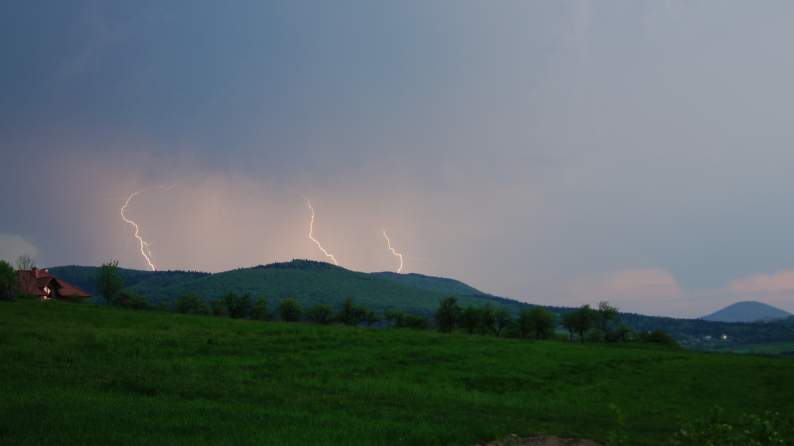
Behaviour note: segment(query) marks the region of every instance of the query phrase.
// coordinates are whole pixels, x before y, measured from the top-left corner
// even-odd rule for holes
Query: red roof
[[[18,276],[21,294],[37,296],[41,298],[85,298],[90,297],[90,294],[52,275],[45,269],[40,269],[34,268],[30,270],[24,270],[18,271]]]

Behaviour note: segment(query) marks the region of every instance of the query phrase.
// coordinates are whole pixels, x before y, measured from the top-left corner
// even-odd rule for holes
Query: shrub
[[[205,315],[210,314],[210,308],[204,299],[194,294],[187,294],[176,300],[175,307],[175,312],[186,314]]]
[[[279,307],[280,316],[283,321],[292,322],[296,322],[301,320],[302,312],[302,308],[300,304],[296,299],[292,298],[288,298],[281,301]]]

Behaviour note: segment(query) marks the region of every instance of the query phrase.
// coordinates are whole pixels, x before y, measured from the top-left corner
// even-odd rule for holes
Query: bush
[[[176,300],[175,307],[175,311],[179,313],[199,315],[206,315],[210,314],[210,308],[204,299],[194,294],[187,294]]]
[[[302,312],[302,308],[300,304],[296,299],[292,298],[288,298],[281,301],[279,306],[279,310],[281,317],[282,321],[292,322],[296,322],[301,320]]]

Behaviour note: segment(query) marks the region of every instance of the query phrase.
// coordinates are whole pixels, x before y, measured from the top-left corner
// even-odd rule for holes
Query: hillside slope
[[[616,431],[627,435],[627,444],[638,446],[664,445],[683,422],[703,416],[714,406],[721,406],[730,420],[737,420],[744,411],[794,413],[794,361],[774,358],[650,349],[639,347],[521,341],[454,334],[247,321],[156,312],[138,312],[97,305],[26,301],[0,302],[0,386],[0,444],[19,445],[60,444],[230,444],[469,445],[514,434],[542,433],[606,440]],[[610,407],[619,409],[626,421],[619,425]]]
[[[174,271],[160,271],[154,272],[119,269],[127,289],[144,296],[151,301],[170,305],[180,296],[191,293],[210,299],[219,297],[226,293],[249,293],[254,297],[266,296],[272,303],[283,298],[294,297],[306,306],[321,302],[337,306],[348,297],[377,311],[400,309],[430,318],[443,298],[454,294],[464,306],[490,304],[503,307],[515,315],[530,304],[486,294],[457,280],[416,274],[374,273],[357,272],[322,262],[303,260],[302,259],[212,274],[206,273]],[[689,348],[706,349],[724,348],[727,344],[733,345],[794,341],[794,324],[787,321],[759,324],[715,322],[696,319],[679,319],[622,313],[621,317],[628,326],[637,331],[664,330]],[[97,267],[68,266],[49,268],[52,273],[91,292],[95,291]],[[547,306],[548,310],[560,314],[572,309]],[[723,335],[729,336],[727,341],[718,340]]]
[[[169,303],[186,294],[193,293],[208,299],[218,298],[227,293],[248,293],[255,297],[263,296],[277,300],[289,297],[296,298],[305,306],[321,303],[336,305],[346,298],[350,298],[375,310],[382,311],[394,308],[428,316],[435,310],[442,299],[451,295],[457,296],[463,305],[480,305],[487,302],[506,307],[514,313],[527,304],[480,294],[468,295],[479,291],[460,282],[450,279],[418,275],[407,275],[403,278],[391,273],[367,273],[357,272],[323,262],[304,260],[294,260],[289,262],[277,263],[211,274],[203,273],[168,271],[149,272],[120,269],[127,290],[143,295],[151,301]],[[89,291],[95,291],[97,269],[93,267],[78,267],[70,266],[49,268],[52,273]]]
[[[792,314],[770,305],[761,302],[753,301],[742,301],[730,305],[702,318],[703,320],[725,322],[741,322],[745,323],[762,322],[785,319],[792,316]]]
[[[401,274],[392,272],[381,272],[377,273],[372,273],[372,275],[394,281],[409,287],[453,295],[482,295],[486,294],[460,281],[453,279],[430,276],[414,273]]]

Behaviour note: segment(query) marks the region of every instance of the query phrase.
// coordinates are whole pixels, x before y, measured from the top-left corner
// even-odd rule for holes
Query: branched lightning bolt
[[[133,198],[148,190],[148,188],[131,193],[127,198],[120,210],[120,214],[124,222],[131,225],[135,229],[134,236],[139,242],[140,246],[140,252],[149,267],[153,272],[157,269],[151,259],[152,255],[150,248],[150,244],[144,240],[140,234],[140,228],[137,223],[127,217],[125,213],[127,210],[129,205]],[[169,190],[174,186],[166,187],[161,186],[160,189]]]
[[[403,269],[404,263],[402,254],[398,252],[391,246],[391,242],[389,238],[385,229],[383,229],[382,234],[386,240],[387,248],[395,256],[399,258],[399,266],[396,272],[401,273]]]
[[[338,263],[334,255],[329,253],[321,244],[318,240],[313,237],[313,227],[315,216],[315,212],[312,206],[310,201],[306,198],[306,202],[311,214],[308,237],[323,253],[327,258],[330,258],[333,263],[338,266]]]

